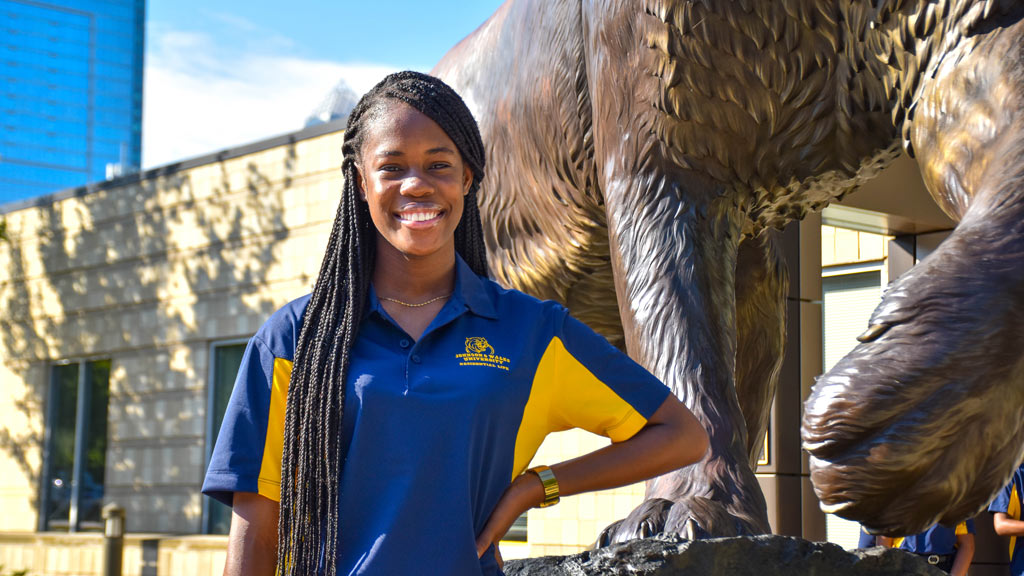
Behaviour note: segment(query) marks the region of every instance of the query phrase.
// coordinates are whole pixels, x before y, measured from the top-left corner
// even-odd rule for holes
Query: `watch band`
[[[544,500],[537,506],[540,508],[545,508],[558,503],[560,499],[559,486],[556,477],[549,467],[545,465],[541,465],[530,469],[527,472],[535,474],[541,480],[544,491]]]

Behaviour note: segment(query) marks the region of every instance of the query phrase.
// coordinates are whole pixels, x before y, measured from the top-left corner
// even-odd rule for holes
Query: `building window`
[[[248,340],[235,340],[231,341],[214,343],[211,348],[208,426],[206,462],[208,466],[213,447],[217,438]],[[231,508],[210,498],[204,498],[204,532],[211,534],[227,534],[230,526]]]
[[[46,422],[46,445],[40,511],[40,530],[98,530],[102,529],[101,510],[103,503],[107,441],[107,421],[109,394],[110,359],[57,364],[52,367]]]
[[[527,542],[527,519],[528,513],[525,512],[515,520],[503,540],[508,541]]]
[[[823,370],[828,371],[858,344],[857,338],[869,324],[870,317],[880,301],[883,287],[882,263],[875,261],[827,268],[822,270],[823,312]],[[860,524],[832,514],[826,514],[826,530],[827,540],[848,549],[855,549],[859,544]]]

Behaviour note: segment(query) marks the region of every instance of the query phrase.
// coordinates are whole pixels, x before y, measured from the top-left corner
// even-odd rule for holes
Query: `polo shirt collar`
[[[494,319],[498,317],[492,297],[487,291],[484,281],[476,275],[460,255],[456,252],[455,275],[455,285],[451,303],[455,305],[459,314],[466,309],[479,316]],[[371,282],[367,305],[363,318],[374,312],[386,316],[375,290]]]
[[[457,300],[461,300],[467,308],[476,315],[493,319],[497,319],[497,314],[492,297],[488,292],[484,282],[469,266],[457,252],[456,255],[456,272],[454,296]]]

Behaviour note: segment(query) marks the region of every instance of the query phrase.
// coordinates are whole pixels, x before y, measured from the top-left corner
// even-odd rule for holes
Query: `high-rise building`
[[[142,87],[145,15],[145,0],[0,0],[0,204],[104,179],[137,169],[141,162]]]

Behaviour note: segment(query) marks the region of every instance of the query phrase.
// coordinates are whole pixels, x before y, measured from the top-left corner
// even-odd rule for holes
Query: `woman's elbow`
[[[709,446],[709,436],[705,429],[688,408],[680,404],[680,409],[677,419],[677,424],[674,428],[676,433],[672,453],[676,455],[676,460],[673,464],[676,469],[698,462],[705,456]]]
[[[1012,536],[1009,524],[1005,521],[1006,517],[1000,513],[995,513],[993,520],[993,529],[996,534],[1000,536]]]
[[[699,462],[705,455],[709,446],[709,437],[704,427],[688,408],[674,396],[669,396],[652,417],[650,423],[655,424],[667,433],[661,436],[662,445],[658,451],[663,455],[660,466],[668,470],[674,470]]]
[[[709,447],[709,437],[707,432],[703,426],[691,415],[692,421],[688,423],[680,440],[682,444],[682,463],[680,467],[689,465],[699,461],[704,457]]]

